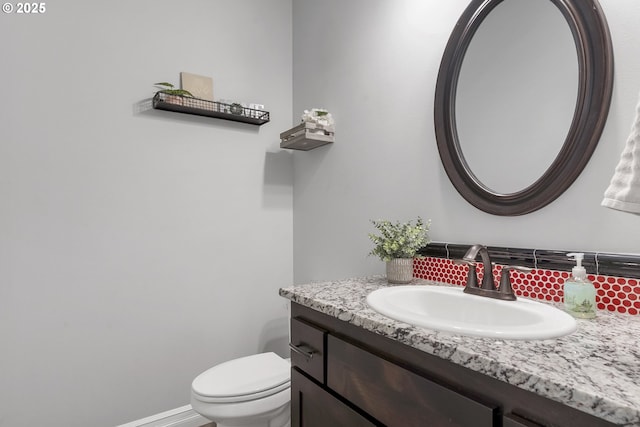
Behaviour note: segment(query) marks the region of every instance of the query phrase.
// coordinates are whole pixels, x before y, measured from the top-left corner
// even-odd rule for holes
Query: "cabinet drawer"
[[[500,409],[498,405],[484,404],[438,384],[413,372],[330,335],[327,340],[327,386],[388,427],[432,426],[447,427],[461,427],[465,426],[480,427],[492,427],[500,425]]]
[[[296,368],[292,368],[291,425],[294,427],[376,427],[373,423],[306,377]]]
[[[325,384],[325,358],[326,340],[327,332],[300,318],[291,318],[291,359],[292,365],[297,367],[319,382]]]

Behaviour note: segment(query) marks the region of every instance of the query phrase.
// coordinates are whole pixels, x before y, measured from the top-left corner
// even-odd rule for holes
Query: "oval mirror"
[[[447,44],[440,67],[436,88],[434,116],[438,149],[445,169],[455,188],[466,200],[483,211],[498,215],[522,215],[539,209],[554,200],[572,184],[584,168],[596,147],[606,120],[611,98],[613,81],[613,60],[611,42],[606,21],[596,0],[473,0],[460,18]]]

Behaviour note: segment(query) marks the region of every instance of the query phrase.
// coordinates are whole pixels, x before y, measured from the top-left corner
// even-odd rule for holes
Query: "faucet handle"
[[[500,281],[499,292],[506,297],[504,299],[515,300],[516,298],[512,286],[510,278],[510,271],[529,272],[533,270],[531,268],[513,265],[509,265],[507,266],[503,266],[501,274]]]
[[[452,262],[461,265],[468,265],[469,269],[467,278],[466,287],[469,288],[478,288],[476,268],[476,262],[471,260],[463,259],[457,259]]]

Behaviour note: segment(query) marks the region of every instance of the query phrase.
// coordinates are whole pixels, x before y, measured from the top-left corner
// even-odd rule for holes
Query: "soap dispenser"
[[[565,309],[573,316],[579,318],[596,318],[596,300],[595,302],[596,293],[595,288],[592,282],[588,280],[585,268],[581,265],[584,257],[584,253],[570,253],[566,256],[576,261],[576,265],[572,270],[572,277],[567,280],[564,285],[564,299]]]

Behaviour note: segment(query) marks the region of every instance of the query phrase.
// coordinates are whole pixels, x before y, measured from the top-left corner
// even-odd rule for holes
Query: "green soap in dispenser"
[[[572,270],[572,277],[567,280],[564,285],[564,302],[566,311],[575,317],[580,318],[596,318],[596,300],[595,302],[596,293],[595,288],[592,282],[588,280],[585,268],[581,265],[584,257],[584,253],[570,253],[566,256],[576,261],[576,265]]]

